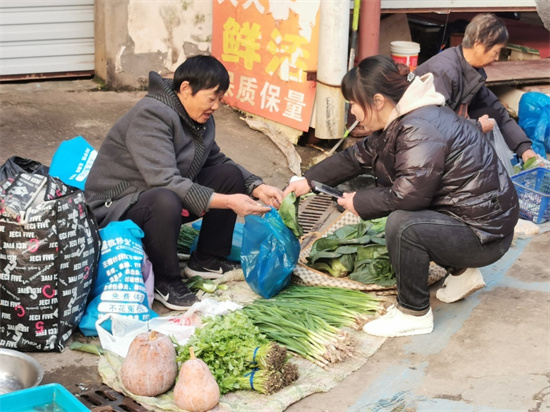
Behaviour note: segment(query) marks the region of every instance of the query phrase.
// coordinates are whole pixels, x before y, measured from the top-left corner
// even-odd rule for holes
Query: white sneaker
[[[385,337],[393,337],[406,336],[431,333],[433,329],[433,313],[431,309],[423,316],[417,316],[406,314],[400,311],[396,306],[392,305],[388,309],[385,315],[364,325],[363,331],[371,335]]]
[[[478,290],[484,287],[485,285],[481,272],[478,268],[469,268],[464,272],[457,276],[449,275],[445,280],[443,285],[436,293],[436,297],[441,301],[447,303],[452,303],[463,299]]]

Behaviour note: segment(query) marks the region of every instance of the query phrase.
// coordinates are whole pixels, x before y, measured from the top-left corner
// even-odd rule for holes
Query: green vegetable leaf
[[[365,221],[361,221],[357,224],[343,226],[325,237],[319,239],[311,246],[310,255],[306,259],[309,266],[336,277],[340,277],[349,275],[351,279],[367,284],[375,283],[384,286],[391,286],[395,284],[395,275],[389,259],[385,236],[385,226],[387,217]]]
[[[303,237],[303,229],[298,222],[298,218],[299,200],[296,196],[294,192],[290,192],[284,199],[278,211],[281,218],[284,223],[293,233],[297,238]]]
[[[523,164],[522,169],[523,170],[528,170],[534,167],[537,160],[537,158],[535,157],[531,157]]]

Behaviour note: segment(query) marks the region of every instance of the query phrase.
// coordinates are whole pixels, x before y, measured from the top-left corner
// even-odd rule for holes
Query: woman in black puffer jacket
[[[482,287],[484,283],[478,268],[496,262],[508,249],[512,240],[514,227],[518,219],[519,209],[516,191],[495,151],[476,126],[444,106],[444,97],[435,91],[432,74],[414,78],[405,65],[397,65],[387,56],[374,56],[363,60],[343,78],[342,87],[343,95],[351,103],[351,111],[365,128],[375,132],[355,145],[319,163],[305,173],[305,179],[293,182],[286,189],[284,195],[293,191],[299,196],[309,192],[313,180],[330,185],[337,185],[361,174],[372,173],[376,179],[376,186],[347,193],[337,202],[344,208],[364,219],[388,216],[386,231],[387,246],[397,279],[398,307],[391,307],[385,316],[367,324],[364,329],[367,333],[380,336],[400,336],[429,333],[433,330],[433,317],[429,300],[428,277],[430,260],[444,267],[451,273],[437,294],[438,299],[449,303],[462,299]]]

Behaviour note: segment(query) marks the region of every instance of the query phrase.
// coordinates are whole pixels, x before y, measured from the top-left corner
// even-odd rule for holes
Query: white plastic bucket
[[[412,72],[416,69],[418,62],[418,55],[420,51],[420,44],[418,43],[406,41],[392,41],[390,44],[390,50],[391,56],[396,63],[401,63],[407,65]]]

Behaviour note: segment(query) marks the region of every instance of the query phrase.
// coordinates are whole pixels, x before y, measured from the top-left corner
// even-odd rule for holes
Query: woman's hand
[[[528,161],[527,160],[533,157],[537,157],[537,154],[531,149],[527,149],[522,155],[522,159],[524,163]]]
[[[495,124],[495,120],[491,118],[490,119],[488,115],[484,115],[477,119],[478,120],[481,126],[483,134],[484,133],[486,133],[492,130],[493,130]]]
[[[273,186],[265,184],[261,184],[254,189],[252,193],[253,196],[260,199],[265,205],[272,206],[278,209],[283,200],[283,192],[279,189]]]
[[[311,189],[308,182],[304,177],[304,179],[296,180],[288,185],[286,189],[284,190],[283,194],[283,198],[284,198],[293,191],[297,197],[304,195],[310,192],[312,190]]]
[[[261,215],[271,211],[270,207],[263,205],[244,194],[223,194],[215,193],[212,198],[210,205],[210,209],[231,209],[238,215],[242,217],[252,214],[257,215]]]
[[[355,209],[353,203],[354,197],[356,192],[351,192],[353,193],[345,193],[343,194],[343,198],[339,198],[337,202],[340,206],[341,206],[352,213],[358,216],[358,214]]]

